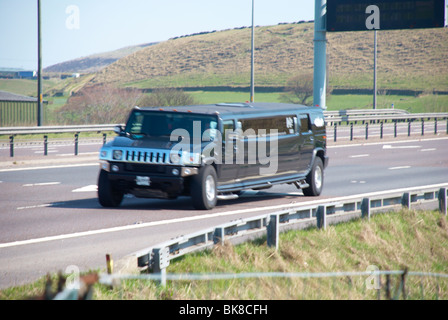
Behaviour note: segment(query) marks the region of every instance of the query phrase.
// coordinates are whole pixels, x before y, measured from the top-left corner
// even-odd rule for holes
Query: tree
[[[306,105],[308,99],[313,97],[313,74],[308,73],[306,74],[298,75],[291,78],[287,80],[287,84],[285,88],[285,92],[282,96],[282,100],[289,103],[294,103],[299,104]]]
[[[287,80],[287,84],[285,88],[285,92],[281,97],[284,102],[306,105],[312,103],[314,86],[313,83],[313,73],[307,73],[292,77]],[[331,92],[332,90],[327,83],[327,97]]]

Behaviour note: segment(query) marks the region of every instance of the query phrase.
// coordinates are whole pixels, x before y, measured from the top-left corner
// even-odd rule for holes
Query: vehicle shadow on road
[[[102,207],[98,201],[97,197],[56,202],[52,203],[51,207],[55,208],[74,209],[107,210],[112,211],[119,210],[123,211],[144,210],[157,210],[196,211],[193,206],[190,197],[179,197],[176,199],[171,200],[165,199],[143,199],[130,196],[126,196],[121,205],[115,208],[108,208]],[[255,192],[247,191],[242,193],[239,198],[227,200],[219,200],[216,207],[218,209],[230,206],[235,206],[251,204],[256,207],[259,202],[276,200],[277,199],[284,199],[293,200],[303,198],[307,198],[302,195],[293,193],[273,192]]]

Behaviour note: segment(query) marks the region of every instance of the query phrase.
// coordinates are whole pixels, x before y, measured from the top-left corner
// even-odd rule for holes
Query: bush
[[[138,105],[142,107],[155,107],[172,106],[193,105],[197,103],[193,97],[189,94],[185,93],[181,90],[171,89],[158,89],[153,91],[150,95],[145,95],[138,101]]]
[[[141,92],[135,89],[121,89],[106,85],[104,86],[97,86],[84,88],[74,96],[70,97],[65,105],[56,112],[56,117],[59,124],[102,124],[121,123],[125,122],[127,116],[131,108],[135,106],[142,96]]]

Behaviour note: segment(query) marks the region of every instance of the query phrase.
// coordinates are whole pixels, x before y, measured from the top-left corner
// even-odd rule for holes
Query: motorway
[[[115,261],[131,253],[172,238],[238,219],[278,210],[294,203],[401,188],[430,185],[448,182],[448,137],[444,135],[404,141],[391,140],[386,141],[339,144],[329,146],[330,165],[325,172],[324,194],[317,198],[306,197],[292,185],[277,186],[265,191],[245,191],[239,199],[222,201],[212,211],[198,211],[193,209],[188,198],[184,197],[173,200],[139,199],[126,197],[121,207],[116,209],[105,209],[100,206],[96,197],[96,183],[98,171],[97,154],[101,144],[92,143],[80,147],[80,156],[69,156],[73,146],[59,146],[52,150],[54,161],[43,161],[37,165],[31,158],[43,159],[41,155],[25,155],[26,148],[16,152],[24,152],[23,161],[18,160],[16,165],[0,167],[0,289],[33,281],[49,272],[64,271],[74,265],[82,271],[105,267],[105,255],[110,253]],[[4,148],[0,150],[0,161],[9,161],[9,149]]]

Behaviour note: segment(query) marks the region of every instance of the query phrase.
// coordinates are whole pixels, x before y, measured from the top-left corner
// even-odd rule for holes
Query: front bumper
[[[109,171],[108,175],[109,181],[113,184],[115,188],[125,193],[131,193],[137,197],[150,198],[172,198],[182,194],[186,191],[184,185],[185,179],[182,177],[173,177],[142,174],[113,173]],[[149,184],[140,185],[143,176],[148,183]]]

